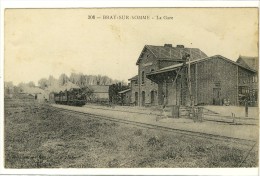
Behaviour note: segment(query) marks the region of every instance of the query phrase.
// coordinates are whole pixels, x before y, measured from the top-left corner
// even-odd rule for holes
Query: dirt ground
[[[77,115],[67,114],[61,111],[56,110],[47,104],[40,104],[33,101],[35,100],[5,99],[5,106],[4,117],[5,121],[4,125],[5,135],[4,143],[5,149],[5,168],[110,168],[108,167],[117,168],[121,167],[126,168],[167,167],[165,168],[190,167],[257,167],[258,163],[258,152],[256,147],[250,152],[251,146],[244,146],[232,143],[217,142],[213,140],[190,137],[170,132],[164,132],[154,129],[141,128],[130,125],[120,124],[103,120],[90,118],[82,115]]]
[[[241,106],[211,106],[207,105],[209,106],[204,106],[204,108],[205,108],[218,113],[219,115],[224,116],[231,116],[232,112],[235,116],[235,117],[246,118],[250,118],[259,119],[259,111],[258,107],[248,107],[248,117],[245,117],[245,107]]]
[[[145,113],[135,112],[130,112],[126,106],[120,111],[118,111],[113,108],[103,108],[96,105],[95,109],[91,106],[86,105],[83,107],[70,106],[54,104],[50,104],[52,106],[64,109],[76,111],[86,113],[99,115],[113,118],[120,119],[148,124],[170,128],[174,129],[190,131],[195,132],[204,133],[229,137],[250,140],[258,141],[259,135],[258,136],[259,129],[258,124],[258,120],[255,121],[256,124],[250,125],[241,123],[237,123],[236,120],[234,124],[232,119],[227,119],[230,121],[225,123],[213,121],[222,119],[216,115],[212,121],[202,120],[202,122],[194,123],[194,120],[189,118],[178,118],[166,117],[163,115],[157,115]]]

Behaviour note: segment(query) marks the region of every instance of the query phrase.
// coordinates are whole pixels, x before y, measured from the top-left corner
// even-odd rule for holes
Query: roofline
[[[97,86],[111,86],[109,85],[88,85],[85,87],[91,86],[89,87],[94,86],[92,87]]]
[[[250,58],[254,59],[253,58],[255,59],[260,57],[256,56],[249,56],[243,55],[239,55],[239,57],[237,57],[243,59],[243,57],[249,58],[252,59]]]
[[[189,62],[185,63],[188,64],[188,63],[192,64],[199,63],[204,61],[218,57],[219,57],[227,61],[232,63],[232,64],[236,65],[245,69],[253,72],[257,72],[256,70],[252,69],[242,66],[239,64],[223,56],[219,55],[215,55],[213,56],[207,57],[195,60],[193,60]],[[168,70],[166,66],[165,70],[163,67],[161,70],[156,71],[152,73],[148,73],[147,75],[154,75],[160,73],[164,73],[169,71],[173,71],[177,69],[183,65],[183,63],[178,64],[174,65],[176,67],[171,68],[168,68]],[[171,67],[170,65],[169,67]]]
[[[149,45],[145,45],[140,54],[136,63],[137,66],[139,63],[139,61],[143,52],[145,48],[149,49],[150,52],[157,58],[157,57],[149,47]]]
[[[145,45],[154,56],[156,57],[156,54],[152,51],[150,47],[152,45]]]
[[[135,76],[134,76],[128,79],[129,80],[137,80],[138,79],[138,75],[137,75]],[[136,78],[135,79],[135,77],[136,77]]]
[[[130,91],[131,91],[131,89],[128,89],[118,92],[119,94],[124,93]]]
[[[257,69],[258,67],[258,61],[259,57],[257,56],[243,56],[239,55],[238,59],[236,61],[237,64],[241,59],[245,65],[249,68],[252,68],[252,66],[246,61],[251,60],[255,60],[253,61],[257,63],[253,63],[256,64]]]
[[[221,57],[221,58],[226,60],[238,66],[253,72],[257,72],[257,70],[256,70],[242,66],[236,62],[229,59],[223,56],[219,55],[214,55],[220,57]]]
[[[182,62],[181,64],[177,64],[175,65],[176,67],[163,70],[159,70],[151,73],[147,73],[146,75],[154,75],[159,73],[163,73],[176,70],[178,68],[184,64]],[[177,67],[177,65],[178,65],[178,66]]]
[[[182,59],[174,59],[164,58],[160,58],[157,60],[169,61],[173,62],[180,61],[185,61]]]
[[[93,93],[108,93],[110,91],[104,92],[98,92],[94,91]]]
[[[145,45],[142,51],[139,56],[137,61],[136,64],[137,66],[139,63],[140,58],[141,60],[141,56],[145,48],[149,49],[150,52],[159,60],[171,60],[173,59],[163,58],[159,58],[150,48],[150,46],[160,47],[164,47],[165,46],[150,45]],[[198,48],[179,48],[182,49],[196,49],[200,50],[200,53],[202,53],[207,56],[205,53]],[[175,59],[177,60],[172,60],[175,61],[179,61],[183,59]],[[174,48],[178,48],[176,47],[171,47]]]

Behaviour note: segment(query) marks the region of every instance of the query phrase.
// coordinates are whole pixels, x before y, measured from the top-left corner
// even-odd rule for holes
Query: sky
[[[217,55],[221,55],[235,61],[240,55],[251,56],[258,56],[258,8],[160,8],[129,8],[117,9],[109,8],[107,9],[5,9],[4,40],[4,81],[11,81],[15,84],[32,81],[36,83],[42,78],[48,78],[50,74],[57,78],[61,74],[81,73],[89,75],[106,75],[114,79],[122,80],[126,81],[137,74],[137,69],[136,62],[144,45],[158,45],[162,46],[166,43],[175,46],[180,44],[191,48],[199,48],[209,56]],[[112,15],[128,15],[130,19],[111,19]],[[137,16],[149,16],[150,20],[140,19],[131,19]],[[96,19],[89,19],[89,15],[95,15]],[[103,15],[108,15],[110,19],[103,19]],[[157,20],[157,16],[163,17]],[[162,19],[165,15],[168,19]]]

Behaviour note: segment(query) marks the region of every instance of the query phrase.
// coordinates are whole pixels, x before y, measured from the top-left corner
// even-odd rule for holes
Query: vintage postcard
[[[61,8],[5,8],[4,13],[4,140],[3,169],[80,168],[88,169],[95,168],[194,168],[258,168],[259,136],[259,81],[258,77],[259,49],[259,13],[258,8],[218,8]]]

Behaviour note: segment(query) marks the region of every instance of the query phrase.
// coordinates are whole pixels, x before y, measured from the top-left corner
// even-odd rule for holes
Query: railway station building
[[[185,106],[190,105],[192,100],[194,105],[222,105],[226,103],[230,105],[242,105],[245,96],[251,97],[250,98],[251,105],[257,105],[257,94],[258,90],[257,75],[257,68],[247,63],[254,63],[244,58],[239,58],[236,62],[219,55],[209,57],[199,49],[195,48],[186,48],[182,45],[178,45],[174,47],[170,44],[166,44],[163,46],[159,46],[145,45],[136,63],[138,67],[138,74],[129,80],[131,84],[131,102],[139,106],[153,106],[165,104],[166,105],[178,105]],[[189,55],[189,62],[184,61],[184,56]],[[188,66],[190,69],[190,74],[188,74]]]

